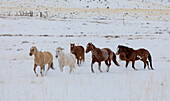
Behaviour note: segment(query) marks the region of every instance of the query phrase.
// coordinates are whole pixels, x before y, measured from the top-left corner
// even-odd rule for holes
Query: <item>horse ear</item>
[[[63,48],[59,47],[58,46],[57,50],[63,50]]]
[[[89,44],[92,45],[91,41]]]
[[[122,47],[124,45],[118,45],[118,47]]]
[[[32,49],[37,49],[36,46],[32,46]]]

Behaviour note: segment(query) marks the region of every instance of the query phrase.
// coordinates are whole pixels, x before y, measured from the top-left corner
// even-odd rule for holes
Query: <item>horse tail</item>
[[[151,69],[154,70],[152,66],[152,58],[150,53],[149,52],[148,61],[149,59]]]
[[[85,63],[85,52],[83,52],[82,57],[82,58]]]
[[[112,61],[116,64],[114,65],[120,66],[118,62],[116,60],[116,56],[113,52],[113,56]]]
[[[52,61],[50,68],[54,70],[55,70],[53,64],[53,63]]]

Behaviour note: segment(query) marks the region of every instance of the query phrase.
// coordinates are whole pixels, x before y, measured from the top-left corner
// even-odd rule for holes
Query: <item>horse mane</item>
[[[134,50],[133,48],[130,48],[126,46],[120,45],[117,47],[123,49],[124,52],[122,53],[125,53],[127,58],[130,56],[131,56],[131,55]]]
[[[129,51],[133,51],[135,49],[131,48],[127,47],[127,46],[120,45],[117,47],[127,49]]]
[[[95,45],[92,44],[92,43],[88,43],[90,44],[95,48],[96,48]]]
[[[96,46],[91,43],[90,43],[97,53],[97,54],[101,54],[101,49],[96,47]]]

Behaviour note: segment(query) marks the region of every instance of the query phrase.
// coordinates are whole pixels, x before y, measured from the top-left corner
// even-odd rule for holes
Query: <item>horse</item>
[[[70,44],[70,49],[71,53],[75,55],[77,60],[77,64],[80,66],[82,60],[85,61],[85,51],[83,47],[84,46],[75,46],[75,44]]]
[[[105,61],[105,63],[107,66],[107,72],[109,72],[109,68],[111,64],[111,59],[115,64],[116,66],[120,66],[116,60],[116,56],[115,53],[108,48],[102,48],[104,49],[96,48],[92,43],[88,43],[87,46],[86,52],[87,54],[90,50],[92,54],[91,70],[94,74],[93,65],[96,61],[97,62],[98,62],[99,67],[98,68],[100,72],[102,72],[101,67],[101,62],[104,61]]]
[[[43,76],[42,71],[43,69],[45,72],[45,65],[48,64],[48,68],[46,72],[47,75],[47,73],[50,68],[54,70],[53,63],[53,56],[50,52],[46,51],[44,52],[38,51],[36,47],[34,46],[30,48],[30,53],[29,54],[30,56],[34,55],[34,69],[33,69],[35,74],[36,74],[37,77],[38,75],[36,72],[37,65],[38,67],[39,65],[41,69],[40,72],[41,76]]]
[[[64,49],[60,47],[59,46],[56,50],[56,58],[58,58],[59,67],[61,72],[63,72],[63,67],[65,66],[69,66],[70,68],[70,74],[74,68],[75,70],[76,59],[75,55],[71,53],[69,53],[65,54],[63,51]]]
[[[148,69],[150,69],[149,67],[149,63],[150,61],[150,66],[152,70],[154,70],[152,66],[152,59],[151,55],[148,50],[147,50],[143,48],[142,48],[135,50],[132,48],[126,47],[128,46],[118,45],[118,52],[117,50],[116,55],[119,55],[119,58],[124,61],[126,61],[126,66],[125,64],[126,68],[131,60],[132,62],[132,68],[135,70],[137,70],[134,65],[135,63],[135,61],[139,60],[143,61],[144,65],[144,70],[146,67],[146,65],[148,65]],[[148,58],[149,62],[147,60]]]

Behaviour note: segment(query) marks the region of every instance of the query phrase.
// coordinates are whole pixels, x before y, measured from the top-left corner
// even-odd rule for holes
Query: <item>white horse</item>
[[[65,66],[69,66],[70,68],[70,73],[71,73],[74,67],[75,70],[76,59],[75,55],[71,53],[69,53],[65,54],[63,51],[64,49],[60,47],[59,46],[56,50],[56,58],[58,58],[58,61],[61,72],[63,72],[63,67]]]

